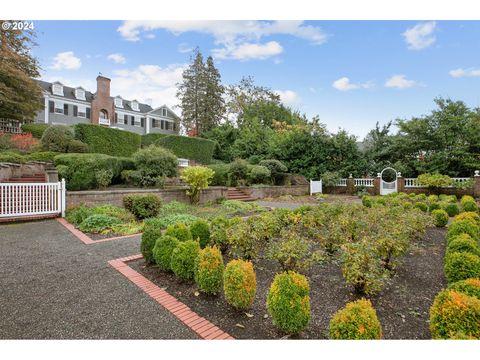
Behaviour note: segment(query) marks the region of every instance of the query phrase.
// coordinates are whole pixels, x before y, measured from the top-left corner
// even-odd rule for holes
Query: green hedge
[[[203,164],[208,164],[211,162],[215,146],[215,142],[210,140],[199,138],[190,137],[175,135],[167,135],[169,136],[162,137],[156,141],[156,145],[161,146],[170,150],[178,157],[196,161]]]
[[[35,152],[28,154],[22,154],[14,152],[6,151],[8,152],[0,152],[0,162],[21,163],[25,163],[31,161],[53,161],[54,157],[60,153],[57,152],[52,152],[48,151],[40,152]]]
[[[164,137],[169,136],[168,134],[158,133],[149,133],[151,134],[147,134],[141,135],[141,146],[144,147],[154,144],[155,144],[157,140]]]
[[[28,123],[26,124],[22,124],[21,128],[24,133],[31,133],[34,138],[41,139],[43,133],[49,125],[50,124],[32,123]]]
[[[130,156],[140,148],[141,140],[141,135],[127,131],[100,126],[92,124],[77,124],[74,126],[75,132],[75,138],[89,145],[89,150],[94,153],[98,153],[116,156]]]
[[[69,191],[95,189],[99,187],[97,181],[96,174],[98,170],[111,170],[113,174],[112,183],[119,182],[121,172],[125,167],[130,165],[128,159],[120,158],[102,154],[62,154],[58,155],[54,158],[54,162],[58,170],[60,176],[66,180],[66,186]]]

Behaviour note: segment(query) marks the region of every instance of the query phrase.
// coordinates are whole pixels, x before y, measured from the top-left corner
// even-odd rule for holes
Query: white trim
[[[76,99],[82,100],[86,100],[86,91],[82,88],[80,87],[75,89],[75,95]]]
[[[52,84],[52,93],[55,95],[60,96],[64,96],[64,89],[62,84],[58,82]]]
[[[44,120],[45,124],[48,124],[49,120],[49,97],[47,96],[46,95],[44,99],[45,103],[45,109]]]
[[[149,134],[150,132],[150,124],[151,120],[150,116],[146,115],[145,120],[146,118],[145,122],[146,120],[145,128],[146,134]]]

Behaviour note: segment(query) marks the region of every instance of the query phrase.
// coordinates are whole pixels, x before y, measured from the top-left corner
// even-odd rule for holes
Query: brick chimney
[[[99,75],[96,79],[97,83],[97,91],[93,100],[92,99],[91,118],[91,122],[94,124],[99,124],[99,115],[101,111],[105,111],[108,115],[110,121],[110,125],[114,125],[115,113],[113,100],[110,96],[110,84],[111,80],[103,76]]]

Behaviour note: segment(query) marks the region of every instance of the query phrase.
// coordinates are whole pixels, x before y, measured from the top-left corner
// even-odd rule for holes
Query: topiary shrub
[[[232,260],[227,265],[224,272],[224,279],[223,277],[225,301],[238,310],[246,310],[250,308],[254,300],[256,292],[256,275],[253,268],[253,264],[249,261],[239,260]]]
[[[97,184],[100,188],[104,189],[111,184],[113,176],[113,171],[109,169],[100,169],[95,173],[95,177]]]
[[[67,152],[70,153],[87,153],[89,152],[89,148],[88,145],[79,140],[75,140],[75,139],[69,142],[67,146]]]
[[[271,180],[271,172],[267,167],[258,165],[250,165],[249,167],[248,165],[248,170],[247,179],[249,184],[268,184]]]
[[[428,207],[428,210],[430,213],[434,211],[434,210],[441,209],[441,205],[438,203],[430,203]]]
[[[166,271],[171,271],[171,261],[173,250],[178,246],[179,242],[176,238],[171,236],[165,235],[160,237],[155,241],[155,245],[153,249],[153,257],[155,262],[161,270]]]
[[[430,203],[434,203],[438,201],[439,200],[439,196],[437,195],[430,195],[427,197],[427,201]]]
[[[455,203],[446,203],[443,208],[447,213],[450,216],[448,217],[452,217],[458,214],[459,214],[460,210],[457,204]]]
[[[457,281],[464,280],[470,278],[480,277],[480,257],[476,255],[470,253],[464,252],[448,252],[445,257],[445,262],[444,269],[446,277],[449,283],[452,283]]]
[[[440,227],[444,227],[448,222],[448,218],[449,218],[448,214],[445,210],[439,209],[437,209],[432,211],[432,218],[433,216],[435,226]]]
[[[419,209],[424,212],[427,212],[428,210],[428,206],[425,202],[421,201],[416,203],[415,203],[414,207]],[[425,194],[421,194],[419,195],[423,195]]]
[[[73,140],[74,136],[72,129],[70,127],[63,125],[50,125],[43,133],[41,139],[42,145],[45,150],[57,152],[66,153],[67,152],[69,143]]]
[[[292,334],[297,334],[306,328],[310,320],[310,300],[309,293],[310,289],[308,281],[306,277],[297,273],[292,271],[288,271],[276,275],[271,285],[267,295],[267,309],[272,319],[273,324],[285,333]]]
[[[178,159],[173,153],[166,149],[152,145],[148,146],[148,147],[140,149],[133,154],[133,158],[137,171],[139,172],[137,176],[140,179],[137,185],[144,186],[151,186],[156,184],[161,179],[165,177],[173,177],[177,176],[177,171]]]
[[[210,228],[208,222],[202,219],[200,219],[191,224],[190,229],[191,234],[193,239],[199,241],[200,246],[202,249],[206,247],[210,242]]]
[[[197,241],[190,240],[186,241],[180,241],[174,249],[172,253],[171,260],[171,268],[175,275],[180,279],[184,281],[188,281],[194,279],[195,261],[199,253],[200,249],[199,243]]]
[[[228,175],[230,167],[228,164],[211,164],[207,166],[214,171],[214,174],[211,181],[211,185],[214,186],[227,186],[228,182]]]
[[[153,249],[155,245],[157,239],[162,236],[162,229],[154,219],[146,219],[144,223],[144,228],[142,236],[141,244],[140,249],[143,256],[146,262],[150,264],[154,262],[153,253]]]
[[[463,207],[464,203],[469,202],[473,202],[471,201],[475,202],[475,198],[474,200],[473,196],[469,195],[463,195],[461,198],[460,202]]]
[[[462,204],[462,211],[465,212],[478,212],[478,207],[475,201],[467,201]]]
[[[126,209],[134,215],[136,219],[140,220],[157,216],[160,210],[161,206],[161,201],[159,197],[153,194],[146,195],[127,195],[123,197],[123,203]]]
[[[417,201],[419,201],[423,202],[427,200],[427,195],[423,193],[419,194],[418,193],[415,197],[416,202]]]
[[[233,186],[241,185],[245,185],[248,173],[248,165],[247,161],[241,159],[237,159],[231,163],[230,162],[228,177],[228,185]]]
[[[478,213],[472,212],[463,212],[456,216],[455,216],[454,220],[455,222],[463,220],[469,220],[475,223],[476,224],[480,224],[480,216]]]
[[[109,229],[113,226],[122,223],[122,221],[114,217],[102,214],[94,214],[89,216],[79,224],[79,230],[83,232],[94,233],[99,233],[107,229]]]
[[[330,321],[329,335],[331,339],[346,340],[370,340],[381,339],[382,335],[382,329],[375,310],[369,300],[361,299],[356,301],[348,303],[344,308],[336,312]]]
[[[476,298],[480,300],[480,278],[470,278],[468,279],[456,282],[452,284],[448,287],[449,290],[453,290]]]
[[[447,242],[450,242],[452,238],[453,238],[460,234],[465,233],[469,235],[473,238],[478,241],[480,236],[480,226],[476,224],[470,220],[461,220],[455,221],[449,225],[447,235]]]
[[[217,247],[208,247],[201,249],[195,261],[195,281],[201,291],[206,292],[204,293],[215,295],[219,293],[221,288],[223,278],[224,264],[222,255],[220,251]]]
[[[272,183],[275,185],[279,185],[283,183],[285,179],[288,170],[287,166],[282,163],[281,161],[273,159],[269,159],[271,160],[264,160],[260,161],[258,165],[263,166],[269,169],[271,173]]]
[[[480,300],[474,297],[453,290],[445,289],[440,292],[436,297],[430,311],[430,330],[433,339],[473,338],[480,339]]]
[[[168,226],[166,231],[165,234],[176,238],[177,240],[182,241],[186,241],[193,240],[192,234],[189,229],[188,226],[183,223],[177,223]]]
[[[448,245],[447,252],[465,252],[480,256],[480,248],[477,242],[471,238],[468,234],[461,234],[452,239]]]

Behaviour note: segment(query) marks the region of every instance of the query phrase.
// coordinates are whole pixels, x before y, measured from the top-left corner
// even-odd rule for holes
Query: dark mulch
[[[398,266],[396,273],[381,293],[371,299],[381,322],[384,339],[430,339],[429,326],[429,309],[436,294],[447,285],[443,273],[443,259],[445,247],[445,229],[430,228],[422,240],[416,243]],[[257,277],[257,294],[252,309],[247,312],[254,317],[249,317],[244,313],[233,310],[225,301],[222,294],[218,296],[209,296],[202,294],[195,296],[197,289],[194,284],[180,283],[173,274],[162,273],[154,266],[146,266],[142,259],[129,265],[186,304],[195,312],[213,322],[223,330],[240,339],[264,339],[281,338],[285,336],[273,326],[267,312],[265,304],[267,291],[276,272],[280,271],[279,265],[262,259],[255,266]],[[345,283],[338,265],[334,261],[313,267],[309,276],[311,291],[310,295],[311,305],[311,321],[309,327],[295,338],[312,339],[328,339],[328,328],[330,319],[337,310],[344,307],[346,303],[362,297],[352,292],[352,288]]]

